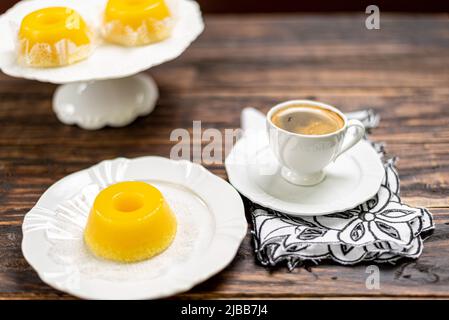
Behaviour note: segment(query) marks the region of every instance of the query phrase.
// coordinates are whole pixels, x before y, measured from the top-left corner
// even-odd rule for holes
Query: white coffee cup
[[[293,184],[308,186],[320,183],[326,177],[323,169],[342,154],[351,148],[363,138],[365,131],[364,125],[359,121],[354,119],[348,120],[344,114],[335,107],[323,103],[307,100],[293,100],[281,103],[271,108],[267,114],[266,120],[270,146],[281,166],[281,174],[284,179]],[[335,112],[343,119],[344,123],[343,127],[336,131],[328,134],[320,135],[307,135],[290,132],[276,126],[272,121],[272,117],[281,109],[294,106],[308,106],[317,107]]]

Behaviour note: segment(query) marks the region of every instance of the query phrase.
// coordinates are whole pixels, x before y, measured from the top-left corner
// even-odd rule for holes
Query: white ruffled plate
[[[19,2],[13,7],[0,17],[0,33],[2,37],[0,43],[0,69],[5,73],[12,76],[35,80],[60,84],[79,81],[98,80],[121,78],[136,74],[147,69],[178,57],[199,35],[205,29],[199,6],[196,2],[188,0],[167,0],[175,19],[175,24],[171,37],[161,42],[145,46],[128,48],[101,42],[91,56],[86,60],[69,66],[57,68],[31,68],[18,65],[15,48],[16,34],[22,20],[25,15],[40,8],[61,5],[70,7],[78,11],[94,28],[98,29],[103,11],[107,0],[29,0]]]
[[[44,282],[57,289],[82,298],[95,299],[150,299],[166,297],[188,290],[222,270],[232,261],[246,233],[247,225],[242,201],[235,189],[222,179],[214,175],[201,166],[187,161],[175,161],[160,157],[143,157],[134,159],[119,158],[114,160],[104,161],[90,168],[72,174],[55,183],[44,193],[35,206],[26,214],[23,224],[23,235],[22,250],[26,259]],[[178,230],[174,241],[168,249],[156,257],[142,262],[125,264],[108,261],[94,257],[85,246],[82,237],[85,224],[94,199],[101,189],[113,183],[127,180],[135,180],[146,181],[158,187],[162,192],[177,216]]]

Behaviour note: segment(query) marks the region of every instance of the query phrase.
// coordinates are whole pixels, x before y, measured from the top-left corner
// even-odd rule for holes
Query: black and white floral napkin
[[[366,261],[372,261],[376,263],[393,262],[403,257],[416,258],[420,256],[423,246],[423,240],[435,226],[431,214],[426,208],[415,208],[402,203],[400,196],[400,180],[395,166],[396,158],[386,159],[383,144],[373,143],[383,161],[386,173],[379,191],[376,196],[353,209],[346,211],[323,216],[305,217],[301,218],[289,216],[280,212],[265,208],[248,200],[252,222],[252,231],[257,259],[265,266],[274,266],[285,262],[290,270],[301,263],[308,261],[318,263],[324,260],[332,260],[338,263],[348,265]],[[347,114],[348,118],[356,118],[363,122],[368,132],[378,125],[379,119],[378,115],[370,109],[358,112]],[[242,124],[249,120],[242,119]],[[241,117],[246,117],[244,112]]]

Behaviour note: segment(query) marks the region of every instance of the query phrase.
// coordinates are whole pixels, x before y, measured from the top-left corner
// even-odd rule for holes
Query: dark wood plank
[[[168,156],[174,143],[168,140],[173,128],[191,129],[193,120],[202,120],[203,128],[238,128],[241,109],[252,105],[264,111],[279,101],[295,98],[312,98],[333,104],[345,111],[371,107],[382,115],[380,127],[373,132],[372,139],[386,142],[389,155],[398,155],[403,199],[412,205],[429,207],[435,215],[437,228],[435,232],[426,242],[423,254],[417,261],[405,260],[393,266],[381,266],[381,290],[367,290],[365,286],[365,265],[346,267],[328,264],[287,272],[285,268],[270,271],[255,263],[249,234],[232,264],[223,272],[190,291],[174,298],[258,298],[341,297],[449,297],[449,140],[449,21],[445,15],[383,15],[381,31],[369,31],[363,28],[364,15],[307,16],[303,15],[277,16],[206,16],[206,32],[178,59],[149,71],[155,78],[161,90],[161,97],[154,113],[122,129],[108,129],[92,132],[61,125],[51,111],[51,100],[55,85],[0,76],[0,298],[11,299],[72,298],[43,284],[23,258],[20,249],[22,220],[24,215],[51,184],[69,173],[85,168],[102,160],[119,156],[132,157],[147,155]],[[223,166],[218,164],[206,166],[220,176],[226,178]]]
[[[277,12],[302,12],[306,11],[311,12],[324,12],[347,11],[364,12],[366,7],[373,3],[366,0],[351,0],[330,2],[325,0],[303,1],[277,0],[279,1],[265,0],[197,0],[204,12],[209,13],[245,13],[266,12],[270,13]],[[449,9],[447,3],[441,0],[414,1],[402,0],[391,1],[385,0],[377,0],[376,3],[382,11],[386,12],[390,11],[409,12],[447,12]],[[0,11],[1,13],[19,0],[2,0],[0,3]]]

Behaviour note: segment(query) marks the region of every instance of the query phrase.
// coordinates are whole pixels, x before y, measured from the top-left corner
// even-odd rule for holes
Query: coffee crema
[[[274,125],[289,132],[306,135],[323,135],[335,132],[344,127],[344,121],[338,113],[327,109],[316,106],[308,105],[291,105],[275,112],[271,119]]]

